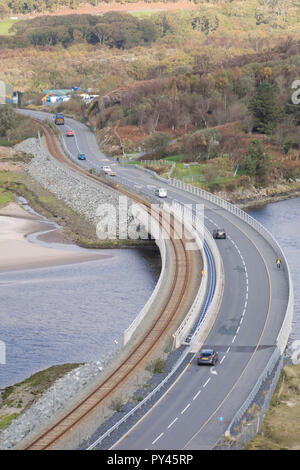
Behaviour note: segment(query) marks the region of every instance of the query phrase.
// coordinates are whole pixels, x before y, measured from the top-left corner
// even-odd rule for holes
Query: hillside
[[[142,149],[149,158],[167,158],[176,161],[176,175],[212,190],[232,191],[296,181],[299,176],[299,141],[300,107],[292,103],[292,85],[300,76],[300,5],[296,0],[265,0],[234,0],[212,3],[202,2],[190,8],[177,11],[154,12],[148,15],[109,12],[99,16],[83,14],[41,16],[16,22],[10,30],[10,36],[0,36],[0,58],[3,66],[0,72],[0,78],[24,92],[23,102],[40,107],[44,88],[70,88],[74,85],[92,89],[99,97],[89,108],[75,94],[69,102],[58,106],[57,110],[89,123],[95,130],[104,151],[115,156],[137,153]],[[184,162],[198,162],[198,167],[188,171],[184,171]],[[160,141],[160,152],[154,145]],[[223,169],[221,175],[218,166]]]

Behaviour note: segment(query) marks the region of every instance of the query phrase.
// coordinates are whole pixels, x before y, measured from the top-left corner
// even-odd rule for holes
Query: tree
[[[256,91],[255,94],[250,102],[249,109],[253,115],[254,119],[254,124],[253,131],[260,133],[267,134],[271,134],[276,126],[279,119],[280,113],[279,105],[277,101],[276,90],[274,86],[268,83],[262,83],[256,87]]]
[[[8,105],[0,105],[0,136],[5,136],[7,131],[12,127],[15,121],[15,114],[12,108]]]
[[[143,141],[142,146],[143,150],[148,154],[155,156],[157,158],[159,158],[163,156],[170,141],[172,137],[168,134],[161,132],[155,132],[152,134],[147,138]]]
[[[241,169],[249,176],[254,177],[256,184],[260,186],[267,184],[268,180],[268,176],[270,172],[271,168],[271,162],[270,158],[266,153],[265,148],[262,142],[254,139],[248,149],[247,155],[242,162]]]
[[[219,26],[219,20],[217,16],[211,16],[211,17],[204,15],[201,15],[194,17],[191,24],[193,29],[202,31],[203,32],[207,35],[216,30]]]

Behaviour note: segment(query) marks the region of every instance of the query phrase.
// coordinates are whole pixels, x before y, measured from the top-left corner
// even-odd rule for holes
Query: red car
[[[74,131],[72,130],[67,130],[66,132],[66,136],[74,136]]]

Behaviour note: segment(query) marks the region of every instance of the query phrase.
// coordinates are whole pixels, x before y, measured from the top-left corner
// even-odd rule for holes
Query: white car
[[[167,197],[167,190],[163,188],[160,188],[155,190],[155,195],[161,198],[163,198]]]
[[[111,167],[107,166],[103,166],[102,170],[103,168],[103,170],[106,174],[110,174],[112,171]]]

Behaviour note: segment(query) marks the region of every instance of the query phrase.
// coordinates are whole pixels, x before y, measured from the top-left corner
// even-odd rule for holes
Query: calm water
[[[247,211],[260,222],[273,234],[285,253],[291,272],[293,282],[295,302],[294,309],[294,316],[292,330],[289,340],[289,344],[293,341],[300,340],[300,255],[300,198],[296,198],[270,204],[258,209]]]
[[[0,339],[6,343],[6,365],[0,364],[0,388],[16,383],[28,377],[33,373],[55,364],[71,362],[84,362],[94,360],[120,346],[123,332],[131,323],[152,293],[160,273],[160,254],[155,250],[127,249],[129,250],[103,250],[104,255],[110,254],[110,258],[71,265],[14,272],[0,274]],[[118,347],[113,343],[116,338],[119,342]]]
[[[159,275],[159,254],[146,250],[105,250],[103,254],[109,254],[112,258],[73,265],[0,274],[0,339],[6,343],[6,365],[0,364],[0,388],[10,385],[26,378],[35,372],[56,364],[70,362],[85,362],[97,359],[115,348],[114,340],[122,341],[122,333],[134,319],[153,291]],[[295,301],[294,319],[290,341],[300,339],[300,239],[299,235],[300,221],[300,197],[268,205],[248,212],[273,233],[284,251],[290,266],[294,285]]]

